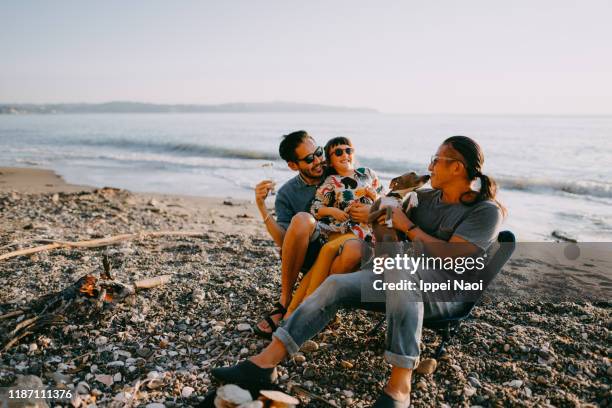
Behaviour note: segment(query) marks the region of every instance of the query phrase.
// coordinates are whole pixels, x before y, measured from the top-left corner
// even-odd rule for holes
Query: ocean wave
[[[276,153],[238,148],[224,147],[192,143],[153,142],[119,138],[103,140],[75,140],[72,144],[123,149],[138,153],[149,152],[167,155],[168,164],[172,162],[170,156],[197,157],[246,160],[262,160],[278,162],[280,159]],[[525,191],[537,193],[562,193],[607,200],[612,197],[612,183],[592,180],[559,180],[543,178],[537,178],[498,176],[493,175],[502,189]],[[370,167],[375,170],[381,178],[388,179],[409,171],[415,171],[419,173],[427,173],[427,165],[423,163],[418,163],[402,160],[374,157],[368,157],[358,156],[359,165]],[[189,167],[216,167],[215,163],[205,166],[201,163],[186,163],[182,161],[173,164],[189,165]],[[105,159],[113,159],[113,154],[103,154]],[[142,157],[129,157],[134,161],[144,160]],[[218,167],[226,167],[227,163],[217,163]],[[154,161],[160,158],[149,158],[144,161]]]
[[[278,155],[265,152],[251,150],[247,149],[224,147],[191,143],[155,142],[144,141],[125,139],[109,139],[105,140],[76,140],[71,144],[99,147],[106,147],[122,149],[127,149],[135,151],[149,151],[186,156],[209,157],[261,160],[278,160]]]
[[[604,182],[590,180],[562,181],[540,178],[518,178],[498,177],[496,180],[501,188],[512,190],[518,190],[534,192],[546,192],[551,191],[567,193],[576,195],[597,197],[602,198],[612,198],[612,184]]]
[[[589,197],[608,199],[612,198],[612,183],[593,180],[558,180],[543,178],[509,177],[505,176],[498,177],[492,174],[498,184],[503,189],[527,191],[537,193],[541,192],[546,193],[550,192],[565,193]],[[428,173],[426,165],[408,162],[378,158],[367,158],[359,157],[360,164],[372,168],[383,178],[391,178],[409,171],[415,171],[418,173]]]

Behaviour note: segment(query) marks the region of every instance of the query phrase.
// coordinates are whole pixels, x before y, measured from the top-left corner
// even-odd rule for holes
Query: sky
[[[123,100],[159,103],[215,103],[288,101],[374,108],[383,112],[423,114],[449,113],[464,114],[612,114],[612,0],[534,0],[334,1],[155,1],[55,1],[5,0],[0,3],[0,103],[101,102]]]

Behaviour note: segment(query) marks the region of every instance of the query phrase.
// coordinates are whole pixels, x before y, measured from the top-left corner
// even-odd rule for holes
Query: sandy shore
[[[26,336],[0,355],[0,387],[14,384],[20,375],[32,375],[51,388],[69,388],[80,395],[73,405],[126,406],[159,402],[169,406],[197,406],[215,383],[209,378],[210,367],[235,363],[266,345],[253,334],[251,329],[276,297],[280,282],[278,251],[264,230],[254,205],[244,201],[148,194],[135,194],[122,190],[67,185],[49,170],[0,168],[0,255],[42,244],[44,240],[80,241],[146,231],[196,231],[196,236],[129,239],[105,248],[62,248],[0,261],[0,316],[19,310],[34,310],[39,296],[62,290],[86,274],[100,274],[104,254],[110,259],[114,278],[124,283],[169,273],[172,277],[168,284],[139,293],[132,299],[96,313],[73,313],[39,333]],[[412,396],[415,407],[444,406],[611,406],[610,309],[608,302],[546,302],[531,298],[511,299],[506,292],[542,267],[535,258],[512,259],[501,278],[502,288],[475,310],[476,320],[467,321],[432,375],[415,375]],[[385,340],[382,332],[368,338],[366,334],[381,317],[366,311],[341,311],[336,322],[314,338],[316,350],[305,351],[302,357],[286,361],[280,368],[280,387],[311,406],[330,406],[312,398],[312,394],[337,406],[367,407],[378,394],[390,370],[382,358]],[[423,357],[431,356],[439,339],[432,331],[424,330]],[[4,345],[18,319],[0,319],[0,339]],[[608,277],[595,274],[590,280],[600,285]],[[593,275],[593,267],[585,266],[579,276]],[[310,396],[298,392],[298,386],[310,391]],[[557,264],[557,277],[567,272]]]

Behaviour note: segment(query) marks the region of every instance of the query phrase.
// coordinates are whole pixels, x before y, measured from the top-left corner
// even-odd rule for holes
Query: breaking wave
[[[154,142],[143,141],[124,139],[111,139],[109,140],[82,140],[74,141],[73,144],[97,147],[106,147],[136,151],[144,151],[170,154],[186,156],[209,157],[262,160],[278,160],[278,154],[273,154],[266,152],[251,150],[190,143]]]

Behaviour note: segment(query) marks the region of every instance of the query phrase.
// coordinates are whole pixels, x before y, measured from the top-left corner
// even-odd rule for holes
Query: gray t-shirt
[[[298,175],[285,183],[278,191],[275,202],[275,210],[278,224],[282,226],[285,230],[288,228],[292,218],[299,212],[309,212],[311,203],[316,193],[317,185],[307,185],[302,178]]]
[[[428,234],[447,242],[454,235],[460,237],[484,250],[496,241],[498,232],[503,218],[500,208],[492,201],[483,201],[471,206],[460,204],[448,204],[441,202],[441,190],[426,189],[417,191],[418,205],[412,212],[411,217],[412,221]]]

